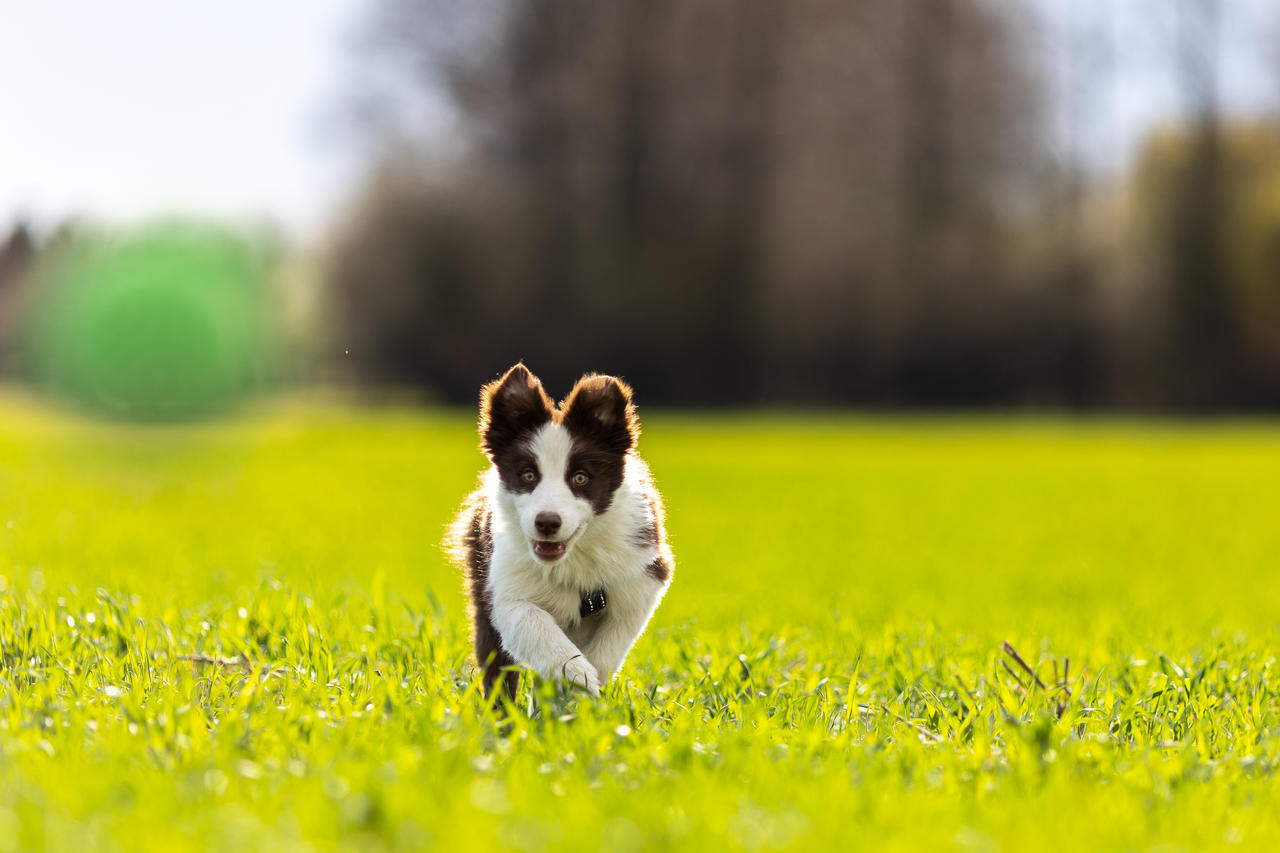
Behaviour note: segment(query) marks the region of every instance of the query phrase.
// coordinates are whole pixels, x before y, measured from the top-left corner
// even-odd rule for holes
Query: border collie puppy
[[[540,381],[521,363],[481,390],[479,428],[482,449],[491,463],[450,529],[451,552],[466,571],[477,663],[484,668],[484,689],[489,696],[504,668],[520,662],[541,676],[578,685],[593,694],[617,671],[671,582],[675,562],[665,538],[663,508],[647,467],[634,451],[639,429],[630,387],[612,376],[585,375],[558,407],[548,398]],[[519,674],[510,670],[502,680],[508,695],[514,697]]]

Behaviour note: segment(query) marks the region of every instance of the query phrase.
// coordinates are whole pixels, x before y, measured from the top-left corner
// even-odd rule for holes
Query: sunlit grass
[[[1273,490],[1280,479],[1280,428],[1267,423],[1177,424],[1088,421],[647,414],[641,446],[665,492],[678,564],[675,585],[622,672],[597,703],[546,691],[506,715],[491,715],[476,696],[458,579],[438,546],[445,523],[480,467],[471,414],[287,404],[204,427],[131,427],[88,424],[9,394],[0,408],[0,849],[417,849],[594,849],[857,846],[873,849],[1103,849],[1271,847],[1280,842],[1280,676],[1277,672],[1280,541]]]

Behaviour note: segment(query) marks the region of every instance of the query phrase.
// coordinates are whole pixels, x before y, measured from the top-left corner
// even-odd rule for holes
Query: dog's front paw
[[[583,687],[593,696],[598,696],[600,689],[600,680],[597,670],[583,655],[579,654],[563,664],[558,675],[562,681]]]

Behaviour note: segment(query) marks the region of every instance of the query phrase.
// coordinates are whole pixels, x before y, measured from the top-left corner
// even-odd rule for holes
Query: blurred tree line
[[[420,388],[447,400],[470,403],[480,382],[523,358],[557,389],[592,368],[628,376],[650,402],[703,405],[765,402],[913,406],[1030,404],[1194,409],[1280,407],[1280,109],[1243,116],[1222,104],[1222,64],[1250,49],[1272,59],[1272,85],[1280,95],[1280,14],[1241,25],[1241,0],[1054,1],[894,0],[376,0],[363,30],[353,104],[375,167],[326,248],[321,299],[309,295],[310,259],[296,259],[272,279],[286,339],[276,372],[303,382],[345,377],[367,387]],[[1109,160],[1095,151],[1115,117],[1110,107],[1125,63],[1147,65],[1181,100],[1164,125],[1148,130],[1134,156]],[[21,225],[0,242],[0,369],[17,365],[20,286],[45,251]],[[1117,8],[1138,22],[1129,32],[1116,29]],[[1240,44],[1240,29],[1256,31],[1253,45]]]
[[[1124,45],[1084,14],[1067,33],[1047,31],[1033,5],[961,0],[850,3],[839,0],[379,0],[365,34],[360,119],[382,143],[378,166],[342,226],[329,263],[333,345],[355,377],[374,384],[423,386],[451,400],[470,400],[478,383],[522,357],[560,389],[586,368],[624,373],[652,400],[676,404],[800,402],[908,405],[1015,404],[1234,407],[1280,405],[1280,122],[1224,122],[1218,105],[1219,0],[1148,1],[1164,62],[1184,100],[1183,120],[1151,135],[1127,175],[1098,178],[1083,161],[1079,141],[1101,117],[1090,106]],[[1057,97],[1068,104],[1064,144],[1049,91],[1055,67],[1045,57],[1066,55],[1071,72]],[[422,138],[443,94],[454,122],[451,135]]]

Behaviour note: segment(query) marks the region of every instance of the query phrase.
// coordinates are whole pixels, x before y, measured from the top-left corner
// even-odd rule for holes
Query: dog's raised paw
[[[562,666],[559,675],[564,682],[574,684],[584,688],[593,696],[598,696],[600,689],[600,679],[596,669],[583,655],[577,655]]]

